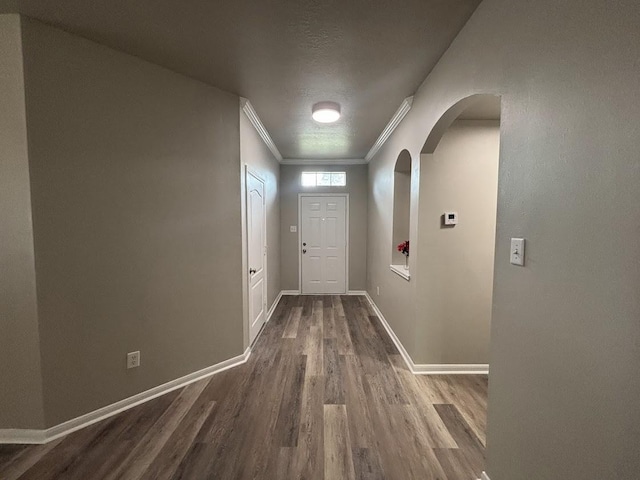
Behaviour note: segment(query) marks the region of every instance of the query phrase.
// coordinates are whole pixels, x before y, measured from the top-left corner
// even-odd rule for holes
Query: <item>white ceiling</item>
[[[0,0],[0,12],[18,12],[161,65],[249,99],[284,157],[310,159],[363,158],[405,97],[412,95],[450,44],[480,2],[476,0],[239,0],[230,1],[202,0],[163,2],[148,0],[60,0],[48,2],[40,0]],[[324,100],[338,101],[342,106],[343,118],[335,125],[318,125],[310,118],[312,103]]]

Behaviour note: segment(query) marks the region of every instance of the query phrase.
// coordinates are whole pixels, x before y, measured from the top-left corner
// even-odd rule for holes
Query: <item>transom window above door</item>
[[[335,186],[346,186],[346,172],[303,172],[301,175],[301,183],[303,187]]]

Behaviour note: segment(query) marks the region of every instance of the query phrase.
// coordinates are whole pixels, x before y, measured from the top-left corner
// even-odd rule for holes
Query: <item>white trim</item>
[[[25,429],[0,429],[0,444],[43,444],[47,442],[45,434],[45,430]]]
[[[250,357],[251,349],[247,348],[243,354],[153,388],[76,418],[47,429],[0,429],[0,444],[44,444],[53,440],[110,417],[141,404],[175,390],[223,371],[245,363]],[[280,291],[267,314],[266,322],[270,320],[283,295],[298,295],[299,291]]]
[[[370,296],[367,291],[365,295],[368,301],[372,307],[376,315],[396,346],[400,354],[404,360],[407,366],[412,373],[414,373],[413,362],[410,356],[386,320],[384,316]]]
[[[410,371],[414,374],[428,375],[445,374],[489,374],[489,365],[485,364],[415,364],[399,339],[369,294],[365,291],[365,296],[372,307],[376,315],[396,346]]]
[[[399,108],[392,117],[391,119],[365,157],[366,162],[369,162],[375,155],[391,135],[411,109],[413,101],[413,95],[404,99]]]
[[[189,374],[101,408],[47,429],[41,430],[33,430],[11,429],[0,430],[0,444],[14,443],[29,444],[43,444],[51,441],[108,418],[170,392],[234,367],[245,363],[250,357],[251,349],[247,348],[243,354],[198,371]]]
[[[483,471],[481,475],[481,478],[478,480],[490,480],[490,479],[487,473]]]
[[[406,269],[404,265],[395,265],[391,264],[390,267],[391,271],[392,271],[401,277],[408,281],[410,280],[410,274],[408,269]]]
[[[266,320],[265,321],[265,325],[270,320],[275,310],[281,299],[284,294],[281,290],[272,304],[267,314]]]
[[[248,99],[240,97],[241,107],[243,111],[254,127],[261,138],[277,160],[281,162],[283,158],[261,120]]]
[[[489,373],[489,364],[413,364],[414,374],[430,375],[447,374],[445,375],[461,374],[465,375],[476,374],[483,374],[485,375]]]
[[[347,295],[352,296],[366,296],[367,292],[365,291],[359,291],[349,290],[347,293]]]
[[[329,166],[336,165],[359,165],[368,163],[365,159],[283,159],[280,163],[284,165],[325,165]]]
[[[299,290],[302,295],[302,247],[301,243],[302,223],[302,212],[301,203],[303,197],[346,197],[345,206],[345,290],[344,295],[349,291],[349,278],[350,262],[349,255],[350,245],[349,241],[350,237],[350,233],[349,229],[350,223],[350,219],[349,215],[350,211],[350,193],[318,193],[306,192],[304,193],[298,193],[298,250]],[[321,293],[317,295],[322,295]]]

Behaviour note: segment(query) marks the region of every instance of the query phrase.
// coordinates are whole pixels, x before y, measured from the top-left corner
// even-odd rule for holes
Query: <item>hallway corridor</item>
[[[0,445],[0,478],[4,480],[27,479],[93,479],[263,479],[476,480],[484,468],[484,455],[487,376],[414,376],[408,370],[399,353],[363,296],[284,296],[257,341],[247,363],[175,391],[48,444],[36,446]]]

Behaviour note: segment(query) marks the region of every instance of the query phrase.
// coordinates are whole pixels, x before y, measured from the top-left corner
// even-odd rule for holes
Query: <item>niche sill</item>
[[[401,277],[408,281],[410,280],[410,273],[408,269],[406,269],[404,265],[390,265],[390,269],[395,273]]]

